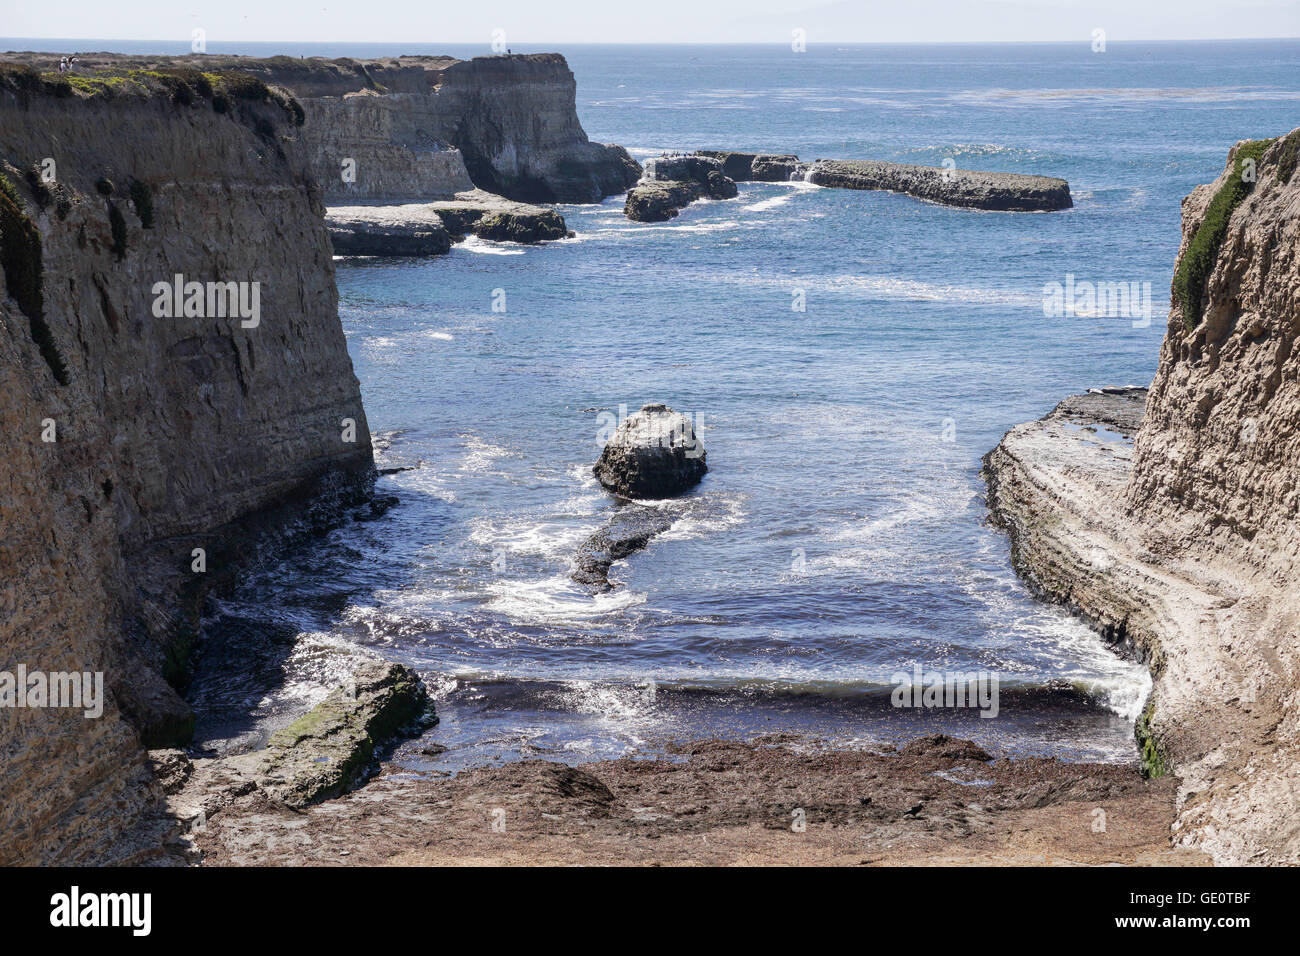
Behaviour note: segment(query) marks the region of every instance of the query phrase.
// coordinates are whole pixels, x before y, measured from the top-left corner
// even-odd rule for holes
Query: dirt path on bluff
[[[626,759],[572,766],[537,760],[467,771],[455,776],[415,775],[391,767],[358,791],[295,814],[255,792],[234,798],[192,838],[206,865],[758,865],[1071,865],[1207,865],[1208,856],[1170,845],[1176,779],[1144,780],[1133,767],[1033,759],[992,761],[973,744],[940,735],[916,740],[899,750],[817,750],[791,738],[767,738],[748,743],[708,740],[681,746],[671,759]]]

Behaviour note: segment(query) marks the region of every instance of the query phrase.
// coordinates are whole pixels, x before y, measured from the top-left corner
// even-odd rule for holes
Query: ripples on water
[[[359,655],[376,654],[415,665],[435,689],[442,723],[425,738],[451,748],[435,760],[405,746],[403,761],[448,769],[532,754],[567,760],[654,751],[670,738],[791,732],[854,746],[947,729],[1007,752],[1131,760],[1131,725],[1150,685],[1142,668],[1116,658],[1085,626],[1032,599],[1010,570],[1005,537],[987,526],[979,459],[1010,426],[1045,413],[1063,395],[1098,385],[1148,381],[1155,368],[1183,194],[1218,174],[1232,141],[1286,131],[1293,108],[1296,44],[1260,44],[1244,70],[1236,47],[1112,45],[1104,61],[1063,47],[853,48],[793,60],[777,48],[578,48],[569,52],[588,133],[646,156],[668,149],[736,146],[813,156],[853,156],[1053,174],[1071,179],[1077,208],[1057,215],[1005,215],[952,210],[894,195],[817,189],[806,184],[743,184],[738,200],[696,203],[670,224],[630,224],[617,201],[562,210],[577,238],[533,249],[472,241],[433,261],[339,261],[341,313],[383,467],[413,466],[378,482],[399,503],[379,519],[350,525],[289,555],[223,600],[209,630],[192,696],[200,711],[199,738],[218,748],[247,746],[322,696]],[[595,595],[567,579],[572,553],[614,508],[592,476],[599,412],[654,400],[696,415],[712,469],[695,493],[672,503],[673,529],[614,569],[615,591]],[[888,701],[892,675],[919,663],[928,670],[999,671],[1003,712],[895,710]],[[1072,273],[1081,279],[1152,282],[1158,315],[1148,329],[1116,317],[1043,318],[1042,286]],[[1051,680],[1067,680],[1077,691],[1047,691]],[[499,288],[508,308],[491,311]]]

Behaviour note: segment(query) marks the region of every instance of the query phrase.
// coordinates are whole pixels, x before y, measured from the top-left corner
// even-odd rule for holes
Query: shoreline
[[[919,738],[899,748],[806,750],[788,734],[743,742],[704,739],[681,744],[673,760],[626,759],[570,765],[534,760],[464,771],[454,776],[416,775],[388,766],[365,787],[297,814],[276,806],[257,793],[235,797],[190,837],[206,865],[929,865],[1208,865],[1204,854],[1168,844],[1175,780],[1144,780],[1133,768],[1042,759],[992,760],[974,744],[942,735]]]
[[[1295,863],[1296,845],[1288,840],[1288,749],[1272,735],[1276,697],[1255,695],[1250,689],[1265,664],[1254,630],[1233,625],[1234,615],[1257,605],[1236,577],[1177,552],[1154,554],[1143,537],[1152,533],[1126,509],[1125,492],[1132,477],[1136,423],[1131,395],[1077,395],[1067,399],[1041,419],[1014,428],[986,458],[990,512],[1009,535],[1015,570],[1045,599],[1064,606],[1096,628],[1107,641],[1128,651],[1149,666],[1156,684],[1136,727],[1145,774],[1162,779],[1173,772],[1181,774],[1171,832],[1176,845],[1202,847],[1219,864]],[[1121,442],[1105,434],[1114,430],[1125,436]]]

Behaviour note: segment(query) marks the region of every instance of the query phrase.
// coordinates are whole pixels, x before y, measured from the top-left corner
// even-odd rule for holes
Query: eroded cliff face
[[[466,61],[419,57],[354,62],[354,69],[333,65],[338,77],[328,82],[274,61],[266,61],[265,76],[298,92],[307,114],[302,146],[330,202],[351,198],[407,202],[450,199],[455,192],[475,187],[519,201],[592,203],[621,192],[637,180],[641,170],[622,148],[589,142],[576,113],[576,80],[560,54],[479,57]],[[343,165],[353,159],[351,179],[342,175]]]
[[[481,57],[455,64],[444,71],[435,99],[441,112],[454,118],[447,139],[463,151],[467,168],[477,187],[517,200],[532,202],[596,202],[606,196],[622,192],[639,179],[640,168],[621,147],[589,142],[576,114],[576,81],[563,56],[554,53],[525,56]]]
[[[1248,567],[1272,575],[1278,584],[1294,583],[1300,534],[1300,356],[1295,349],[1300,312],[1300,178],[1283,182],[1278,163],[1288,151],[1287,138],[1276,140],[1258,162],[1256,184],[1232,214],[1205,284],[1202,313],[1192,326],[1177,305],[1171,315],[1149,401],[1146,424],[1139,434],[1129,500],[1135,514],[1150,522],[1168,522],[1172,546],[1212,546]],[[1210,201],[1238,173],[1232,158],[1217,181],[1197,188],[1184,202],[1181,259],[1204,222]]]
[[[1300,323],[1300,178],[1293,178],[1299,131],[1275,141],[1239,143],[1218,181],[1196,189],[1183,203],[1183,240],[1175,275],[1175,301],[1142,423],[1131,446],[1097,437],[1095,429],[1113,427],[1076,403],[1064,404],[1044,420],[1015,428],[986,459],[992,512],[1011,533],[1016,568],[1050,597],[1068,604],[1150,661],[1156,686],[1137,732],[1147,769],[1181,776],[1174,841],[1205,849],[1222,863],[1300,862],[1300,503],[1300,360],[1294,348]]]
[[[0,670],[102,672],[107,702],[102,716],[86,719],[81,709],[0,707],[0,863],[125,860],[150,848],[125,838],[155,797],[142,746],[185,736],[189,713],[179,695],[199,594],[233,569],[255,530],[332,492],[340,502],[364,495],[372,470],[369,432],[338,316],[329,239],[309,173],[295,157],[293,116],[263,89],[189,77],[139,76],[107,84],[58,82],[24,70],[0,70],[0,163],[8,184],[0,208],[4,249],[0,315]],[[175,282],[238,283],[248,310],[220,315],[211,298],[173,315],[160,314],[158,284]],[[203,568],[196,571],[196,546],[204,550]]]
[[[622,147],[590,142],[576,111],[576,80],[562,54],[480,56],[464,62],[448,57],[408,56],[367,60],[277,57],[259,58],[206,55],[151,57],[93,54],[80,58],[79,70],[86,74],[104,70],[197,68],[209,71],[242,70],[295,93],[307,119],[293,145],[325,191],[325,200],[334,205],[346,200],[403,203],[451,199],[456,192],[476,187],[522,202],[593,203],[627,189],[639,179],[641,169]],[[23,60],[42,70],[54,71],[58,57],[24,53]]]

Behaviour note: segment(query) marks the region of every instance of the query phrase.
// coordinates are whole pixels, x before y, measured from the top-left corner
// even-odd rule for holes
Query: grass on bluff
[[[187,106],[207,101],[218,114],[231,112],[235,101],[263,102],[274,104],[288,114],[297,127],[305,123],[305,113],[299,101],[286,91],[269,86],[256,76],[238,69],[206,72],[190,68],[104,70],[90,75],[42,73],[24,64],[0,64],[0,89],[7,89],[21,94],[44,93],[58,98],[109,99],[153,96],[164,91],[175,104]]]
[[[1180,261],[1174,279],[1174,292],[1188,329],[1193,329],[1200,323],[1205,285],[1212,270],[1219,249],[1226,234],[1232,213],[1254,187],[1254,176],[1246,177],[1246,169],[1256,169],[1263,154],[1276,140],[1270,139],[1247,141],[1238,149],[1233,173],[1212,199],[1203,220]]]

